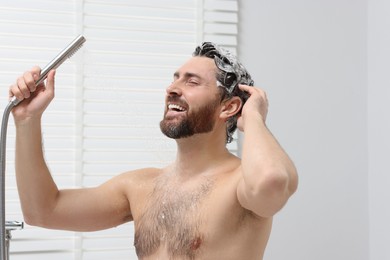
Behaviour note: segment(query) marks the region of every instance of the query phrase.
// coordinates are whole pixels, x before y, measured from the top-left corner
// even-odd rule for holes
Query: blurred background
[[[35,65],[43,67],[79,33],[88,38],[83,48],[58,69],[56,98],[45,115],[43,130],[46,159],[58,185],[63,188],[95,186],[122,172],[143,167],[162,167],[175,157],[175,143],[161,135],[158,124],[162,117],[165,88],[171,81],[173,72],[189,57],[196,46],[203,41],[213,41],[236,53],[252,75],[257,86],[266,90],[270,103],[267,125],[297,165],[300,177],[299,190],[275,217],[274,226],[264,260],[390,260],[390,226],[387,222],[390,217],[390,178],[387,163],[390,152],[390,121],[388,115],[390,104],[389,72],[390,68],[390,2],[383,0],[272,0],[159,0],[136,1],[126,0],[15,0],[0,2],[0,102],[4,109],[8,101],[7,89],[22,72]],[[11,259],[95,259],[137,259],[133,248],[133,227],[131,223],[116,228],[98,232],[82,233],[42,229],[26,225],[24,230],[14,231],[11,243]],[[10,118],[7,143],[6,208],[7,220],[22,220],[14,175],[14,127]],[[239,156],[242,136],[238,133],[229,149]]]

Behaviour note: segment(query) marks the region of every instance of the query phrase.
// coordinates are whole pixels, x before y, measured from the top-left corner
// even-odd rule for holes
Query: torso
[[[188,180],[180,179],[170,172],[169,168],[163,169],[148,169],[141,172],[134,183],[135,189],[131,191],[130,204],[135,227],[135,238],[134,243],[139,259],[226,259],[262,259],[271,228],[272,219],[265,219],[255,216],[247,210],[241,207],[237,199],[236,190],[241,175],[237,166],[234,170],[208,175],[200,175]]]

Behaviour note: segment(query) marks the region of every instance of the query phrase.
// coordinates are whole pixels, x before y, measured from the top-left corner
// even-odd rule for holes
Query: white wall
[[[390,2],[386,0],[369,0],[368,3],[368,108],[369,160],[369,183],[370,205],[369,209],[370,215],[370,260],[379,260],[390,259],[390,172],[389,168],[390,150],[390,119],[389,115],[390,107],[390,13]]]
[[[274,227],[266,253],[265,260],[365,260],[369,259],[368,165],[367,122],[367,0],[272,0],[246,0],[240,2],[240,18],[242,22],[240,30],[240,50],[239,55],[254,77],[256,84],[267,91],[270,101],[268,125],[296,163],[300,177],[299,190],[280,213],[275,218]]]

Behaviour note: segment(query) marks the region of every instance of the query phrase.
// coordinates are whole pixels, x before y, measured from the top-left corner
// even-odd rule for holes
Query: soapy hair
[[[204,42],[194,50],[193,56],[207,57],[213,59],[218,69],[216,76],[217,84],[220,88],[221,92],[221,101],[232,98],[234,96],[238,96],[242,101],[242,106],[244,105],[249,96],[246,92],[240,90],[238,85],[241,84],[253,86],[254,82],[246,69],[231,52],[211,42]],[[237,120],[241,113],[241,109],[237,114],[229,118],[227,122],[227,138],[226,142],[229,143],[233,140],[233,135],[237,127]]]

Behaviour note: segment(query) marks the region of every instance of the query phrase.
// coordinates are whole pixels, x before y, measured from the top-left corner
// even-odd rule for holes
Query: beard
[[[195,110],[176,117],[172,120],[167,119],[164,115],[163,119],[160,123],[160,128],[163,134],[170,138],[177,139],[193,136],[194,134],[207,133],[211,131],[214,127],[215,122],[213,118],[218,105],[219,104],[217,98],[209,103]]]

